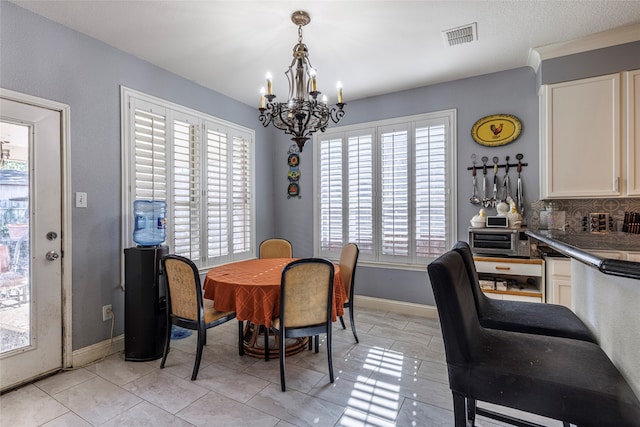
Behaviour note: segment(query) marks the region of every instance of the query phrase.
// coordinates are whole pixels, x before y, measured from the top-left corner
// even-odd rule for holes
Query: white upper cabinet
[[[626,162],[627,178],[627,195],[632,196],[640,196],[640,70],[637,70],[625,73],[625,101],[626,115],[625,138],[627,142]]]
[[[542,199],[559,198],[616,197],[624,194],[621,167],[622,140],[621,136],[622,126],[621,73],[543,86],[540,107],[541,141],[540,148],[540,188]]]

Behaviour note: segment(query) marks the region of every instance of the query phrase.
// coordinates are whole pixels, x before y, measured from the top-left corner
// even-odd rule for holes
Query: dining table
[[[273,319],[279,316],[280,295],[282,272],[285,266],[298,258],[266,258],[246,260],[230,263],[213,268],[206,274],[203,286],[204,297],[213,301],[213,306],[215,310],[236,312],[236,319],[240,322],[239,333],[239,353],[267,359],[271,356],[278,357],[278,347],[269,345],[269,352],[266,353],[259,336],[268,333]],[[334,264],[334,281],[332,305],[333,321],[344,314],[344,303],[347,297],[339,266]],[[291,355],[300,352],[307,346],[308,338],[300,338],[286,342],[286,354]]]

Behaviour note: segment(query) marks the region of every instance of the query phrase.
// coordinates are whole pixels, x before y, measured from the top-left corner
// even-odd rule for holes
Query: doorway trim
[[[60,113],[61,121],[61,133],[60,137],[61,147],[61,165],[60,169],[62,204],[61,202],[62,234],[61,246],[62,250],[61,269],[62,303],[62,355],[62,368],[69,368],[73,366],[72,349],[72,255],[71,246],[72,238],[71,207],[72,209],[70,158],[70,106],[66,104],[6,89],[0,87],[0,97],[9,100],[52,110]]]

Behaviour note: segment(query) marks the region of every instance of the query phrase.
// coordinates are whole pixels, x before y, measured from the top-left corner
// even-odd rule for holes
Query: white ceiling
[[[18,5],[228,96],[251,105],[257,105],[266,72],[271,71],[274,76],[274,91],[281,101],[287,94],[287,84],[283,73],[291,61],[292,48],[297,41],[297,27],[289,20],[293,10],[304,9],[311,15],[311,23],[303,28],[304,41],[309,50],[311,62],[318,71],[318,89],[328,95],[330,102],[335,102],[335,85],[338,80],[343,83],[345,101],[447,81],[525,66],[532,48],[568,41],[621,26],[640,23],[640,1],[397,1],[243,1],[154,1],[60,1],[12,1]],[[446,48],[441,31],[469,24],[477,22],[478,41]]]

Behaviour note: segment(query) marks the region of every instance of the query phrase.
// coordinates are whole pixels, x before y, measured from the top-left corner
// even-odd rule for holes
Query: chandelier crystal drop
[[[302,39],[302,27],[308,24],[311,19],[306,11],[297,11],[292,14],[291,19],[294,24],[298,26],[298,42],[293,49],[293,60],[285,73],[289,84],[289,94],[287,102],[274,102],[276,96],[273,92],[272,77],[268,72],[267,77],[267,89],[262,88],[261,93],[259,112],[259,119],[265,128],[272,124],[277,128],[282,130],[287,134],[291,135],[301,152],[304,145],[316,131],[325,131],[331,119],[336,124],[344,115],[344,106],[341,83],[337,83],[337,103],[333,106],[329,107],[326,95],[322,95],[317,89],[316,70],[312,67],[308,55],[308,50]]]

